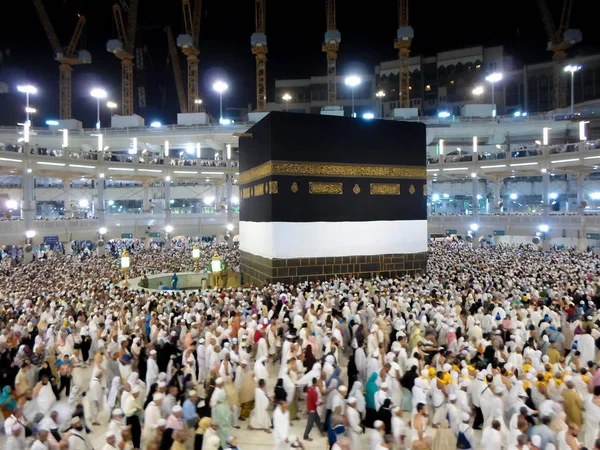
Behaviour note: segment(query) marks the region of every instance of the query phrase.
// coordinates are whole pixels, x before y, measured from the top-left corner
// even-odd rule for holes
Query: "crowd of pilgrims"
[[[600,449],[600,369],[597,364],[600,339],[598,306],[600,258],[595,254],[560,251],[543,252],[531,247],[471,248],[468,243],[449,240],[430,244],[427,273],[414,277],[359,279],[351,276],[294,285],[273,284],[191,292],[134,290],[121,286],[118,259],[79,255],[59,255],[14,267],[4,267],[0,275],[0,415],[6,450],[47,449],[92,450],[90,433],[103,431],[102,449],[192,450],[237,449],[240,426],[272,435],[272,448],[279,450],[304,447],[320,434],[332,450],[428,449],[553,450]],[[186,270],[194,266],[182,249],[134,252],[131,276]],[[225,259],[239,260],[237,248],[206,248],[209,257],[217,249]],[[291,427],[302,419],[303,434],[295,436]]]

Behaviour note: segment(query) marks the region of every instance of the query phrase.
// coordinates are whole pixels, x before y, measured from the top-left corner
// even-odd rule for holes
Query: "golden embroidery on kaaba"
[[[309,194],[331,194],[338,195],[343,193],[343,183],[327,182],[309,182]]]
[[[423,187],[423,195],[426,196],[428,195],[428,191],[427,184],[424,184]]]
[[[415,186],[411,184],[409,188],[409,192],[412,196],[416,191]]]
[[[353,188],[353,192],[358,195],[361,191],[360,186],[357,184],[355,184]]]
[[[368,165],[320,162],[269,161],[265,163],[240,174],[240,184],[245,184],[268,176],[279,175],[312,176],[347,177],[394,178],[408,178],[413,179],[426,178],[426,170],[424,166],[408,166]]]
[[[299,185],[295,182],[293,182],[291,186],[291,190],[293,193],[297,193],[299,189],[298,186]]]
[[[269,193],[272,194],[278,194],[278,181],[269,181]]]
[[[370,183],[370,195],[400,195],[400,184],[384,183]]]
[[[251,196],[251,188],[249,187],[242,189],[242,198],[245,199],[250,198]]]
[[[264,189],[265,185],[266,184],[260,183],[254,186],[254,196],[260,196],[264,195]]]

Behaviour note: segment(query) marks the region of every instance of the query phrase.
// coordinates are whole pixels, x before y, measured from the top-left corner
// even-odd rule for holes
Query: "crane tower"
[[[341,34],[336,28],[336,5],[335,0],[326,0],[326,20],[327,30],[324,36],[324,42],[322,45],[322,51],[326,53],[327,57],[327,79],[328,101],[328,105],[333,106],[336,104],[336,79],[337,73],[336,69],[337,59],[337,54],[341,40]]]
[[[558,29],[553,20],[547,4],[545,0],[537,0],[538,5],[542,18],[549,42],[546,50],[553,52],[553,105],[554,109],[563,108],[567,106],[567,82],[563,71],[568,49],[575,44],[581,42],[582,38],[582,34],[580,30],[576,29],[569,29],[569,25],[572,7],[572,0],[564,0],[560,24]]]
[[[34,0],[34,4],[38,13],[44,29],[55,54],[55,60],[60,63],[59,68],[60,75],[59,82],[59,88],[60,120],[72,119],[72,99],[71,95],[72,89],[72,66],[82,64],[91,64],[91,56],[89,52],[84,50],[76,51],[86,20],[84,16],[78,14],[78,19],[75,30],[68,45],[64,47],[61,45],[53,26],[49,19],[47,12],[41,0]]]
[[[267,111],[266,102],[266,68],[268,48],[267,43],[267,38],[265,32],[265,0],[255,0],[255,32],[251,36],[251,44],[252,52],[255,56],[256,60],[256,81],[257,111],[262,112]]]
[[[198,67],[199,63],[199,40],[202,4],[202,0],[194,0],[193,11],[189,0],[182,0],[185,34],[179,35],[177,39],[177,44],[187,58],[188,68],[188,96],[187,100],[188,104],[187,109],[187,113],[197,113],[199,110],[199,71]]]
[[[122,17],[121,8],[116,2],[113,6],[113,16],[117,31],[118,38],[109,40],[107,44],[107,51],[114,54],[121,60],[122,82],[122,116],[133,116],[133,78],[135,38],[137,26],[137,18],[138,0],[131,0],[128,7],[127,24],[126,28]]]
[[[409,25],[408,4],[408,0],[398,0],[399,27],[397,31],[397,37],[395,41],[394,47],[399,50],[399,108],[410,108],[409,88],[410,86],[410,65],[409,60],[411,43],[414,36],[414,29]]]

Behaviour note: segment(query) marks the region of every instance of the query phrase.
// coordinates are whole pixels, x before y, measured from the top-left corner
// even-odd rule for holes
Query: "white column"
[[[64,204],[64,216],[65,218],[69,218],[73,217],[73,213],[71,207],[71,201],[72,199],[70,189],[70,181],[69,179],[65,179],[63,180],[64,188],[63,200]]]
[[[501,184],[503,180],[504,179],[499,179],[497,178],[493,180],[494,196],[494,203],[493,207],[495,212],[499,213],[502,212],[502,208],[498,206],[498,204],[501,200]]]
[[[98,220],[99,228],[105,227],[105,210],[106,212],[105,204],[104,189],[105,191],[104,179],[98,176],[95,181],[96,181],[96,190],[97,194],[95,208],[95,213]]]
[[[428,180],[427,183],[427,194],[428,192],[427,201],[427,212],[428,216],[431,215],[433,210],[432,205],[433,185],[433,181]]]
[[[578,174],[577,177],[577,209],[582,215],[583,213],[584,215],[585,209],[581,207],[582,204],[585,200],[585,188],[584,190],[585,183],[585,179],[586,175],[584,174]]]
[[[21,205],[21,215],[24,221],[26,231],[33,229],[33,221],[35,217],[36,209],[34,194],[34,175],[26,169],[23,172],[22,180],[23,190],[23,199]]]
[[[217,212],[221,210],[221,203],[223,195],[223,187],[224,186],[215,184],[214,186],[215,190],[215,209]]]
[[[550,226],[550,214],[549,183],[549,172],[546,170],[542,175],[542,207],[543,209],[542,224]],[[543,244],[543,250],[550,250],[550,240],[551,230],[546,235]]]
[[[580,206],[585,200],[585,180],[586,174],[577,174],[577,206],[575,210],[580,212],[580,221],[578,233],[579,237],[578,242],[578,251],[585,251],[587,244],[585,224],[585,208]]]
[[[226,197],[227,213],[227,223],[233,223],[232,199],[233,191],[232,186],[233,178],[232,174],[226,174],[226,193],[227,199]]]
[[[144,181],[143,186],[143,207],[142,209],[144,213],[148,213],[151,210],[149,198],[149,183]]]
[[[165,221],[165,225],[171,225],[171,202],[170,204],[171,196],[171,181],[166,181],[166,179],[163,183],[164,195],[164,201]],[[171,236],[165,232],[165,246],[168,250],[171,246]]]
[[[478,188],[479,180],[477,176],[472,179],[472,224],[479,224],[479,207],[478,192]],[[480,230],[478,230],[473,233],[473,248],[479,248],[479,236]]]

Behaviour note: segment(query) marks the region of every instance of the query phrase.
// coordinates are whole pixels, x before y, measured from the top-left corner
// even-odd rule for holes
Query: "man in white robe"
[[[89,390],[88,395],[90,413],[90,417],[92,421],[92,425],[101,425],[98,421],[98,414],[102,408],[105,401],[104,396],[104,385],[102,379],[103,373],[99,370],[92,378],[90,382]]]
[[[289,437],[290,419],[286,401],[282,401],[274,410],[273,414],[274,442],[274,450],[289,450],[291,447]]]
[[[156,359],[157,357],[157,353],[154,349],[150,351],[150,355],[147,361],[146,379],[146,385],[150,388],[158,380],[159,370]]]
[[[366,382],[367,360],[364,348],[364,344],[363,347],[357,348],[354,355],[356,367],[361,381],[364,385]]]
[[[580,360],[583,364],[587,365],[588,361],[596,362],[596,350],[595,341],[589,332],[580,336],[577,340],[577,350],[581,353]]]
[[[350,397],[347,402],[346,415],[348,422],[348,436],[351,442],[351,449],[360,449],[360,434],[362,433],[361,420],[360,415],[356,408],[356,398]]]
[[[50,383],[47,375],[43,375],[40,382],[35,386],[33,393],[34,396],[37,400],[39,410],[44,416],[49,413],[56,402],[56,397]]]
[[[502,450],[502,435],[500,429],[501,426],[499,421],[493,420],[491,426],[484,428],[482,435],[480,448],[483,450]]]
[[[269,399],[264,389],[265,387],[265,380],[261,379],[255,389],[254,407],[251,413],[249,427],[251,429],[262,429],[270,433],[269,429],[271,425],[271,421],[269,416],[268,409],[270,405]]]
[[[144,424],[142,432],[142,448],[144,448],[150,438],[151,438],[158,423],[162,418],[162,415],[160,407],[162,403],[164,396],[162,393],[157,392],[153,394],[153,400],[149,403],[144,412]]]

